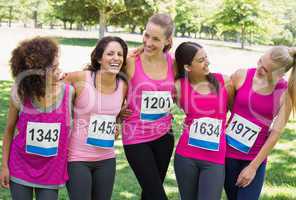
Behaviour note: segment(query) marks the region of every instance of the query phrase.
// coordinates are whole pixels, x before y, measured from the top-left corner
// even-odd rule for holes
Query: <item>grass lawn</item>
[[[264,200],[296,200],[296,131],[296,125],[295,121],[290,121],[278,145],[269,158],[269,163],[268,163],[266,179],[261,199]],[[116,142],[117,164],[117,170],[116,179],[114,187],[112,199],[117,200],[127,199],[134,200],[139,199],[140,193],[140,189],[135,177],[128,164],[125,157],[121,142],[120,140]],[[2,138],[5,126],[11,82],[7,81],[0,81],[0,145],[2,148]],[[171,162],[165,182],[165,188],[170,200],[178,200],[178,192],[174,173]],[[182,112],[175,108],[174,113],[175,118],[173,128],[176,135],[176,143],[180,133],[183,116]],[[0,191],[0,200],[6,200],[10,199],[9,191],[1,188]],[[59,199],[68,199],[65,188],[59,194]],[[224,193],[222,199],[226,199]]]
[[[96,44],[98,40],[99,39],[93,38],[72,38],[60,37],[56,37],[56,38],[61,45],[79,46],[82,47],[94,47]],[[138,47],[141,43],[131,41],[127,41],[128,47],[131,48]]]

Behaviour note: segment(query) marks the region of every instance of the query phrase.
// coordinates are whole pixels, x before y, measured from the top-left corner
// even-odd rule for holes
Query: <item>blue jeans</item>
[[[240,160],[228,158],[226,160],[225,167],[226,171],[225,172],[225,181],[224,186],[225,190],[228,200],[258,200],[261,192],[264,180],[266,165],[265,163],[262,163],[259,168],[258,168],[255,176],[252,182],[247,187],[243,188],[238,187],[235,185],[238,177],[240,173],[251,161],[244,160]]]

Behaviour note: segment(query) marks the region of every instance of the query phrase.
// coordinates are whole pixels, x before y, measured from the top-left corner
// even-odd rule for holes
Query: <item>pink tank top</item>
[[[166,54],[168,67],[166,79],[161,80],[154,80],[147,76],[143,70],[143,67],[141,61],[140,56],[136,56],[135,69],[134,74],[129,84],[127,101],[128,109],[132,109],[132,115],[125,119],[123,125],[123,144],[125,145],[141,143],[152,141],[157,139],[169,132],[172,122],[172,115],[168,112],[164,112],[163,107],[172,106],[173,102],[171,102],[168,96],[173,96],[174,88],[174,81],[173,62],[171,57],[168,53]]]
[[[223,76],[220,74],[213,74],[220,84],[219,95],[213,92],[207,95],[201,94],[194,90],[187,78],[180,79],[181,86],[180,91],[180,105],[186,114],[183,131],[176,148],[176,153],[185,157],[194,159],[207,161],[218,164],[224,164],[226,147],[225,132],[225,126],[227,110],[227,102],[228,100],[227,91],[224,86]],[[220,128],[220,136],[211,137],[211,139],[198,135],[201,134],[215,136],[212,134],[217,132]],[[197,136],[198,137],[190,136],[190,128],[199,130]],[[209,118],[219,120],[220,123],[219,128],[215,122],[211,124]],[[194,120],[198,120],[199,124]],[[205,119],[204,122],[200,120]]]
[[[102,148],[94,146],[87,144],[89,123],[92,115],[102,115],[117,116],[120,111],[123,99],[123,86],[124,82],[121,80],[119,80],[117,89],[111,94],[102,94],[95,88],[94,83],[94,74],[87,70],[85,84],[83,89],[80,95],[75,99],[74,110],[74,126],[71,135],[69,147],[69,161],[98,161],[116,157],[115,154],[114,148]]]
[[[71,98],[70,94],[70,85],[65,85],[63,94],[56,107],[46,111],[42,111],[33,104],[30,100],[26,100],[22,106],[16,126],[19,133],[15,137],[12,142],[10,153],[9,162],[10,176],[12,177],[29,183],[41,185],[64,185],[68,178],[67,167],[67,149],[71,123],[70,121],[71,117],[71,102],[68,100]],[[51,145],[40,145],[45,144],[51,143]]]
[[[227,130],[227,147],[226,157],[243,160],[253,160],[263,146],[269,135],[269,128],[280,107],[280,97],[287,88],[287,82],[282,79],[277,83],[273,92],[268,95],[263,95],[255,92],[252,88],[253,79],[256,71],[255,67],[247,70],[246,78],[243,84],[236,92],[232,111]],[[233,135],[228,134],[233,130]],[[253,141],[252,145],[247,142]],[[245,122],[244,123],[245,119],[249,121]],[[244,140],[239,138],[246,138]]]

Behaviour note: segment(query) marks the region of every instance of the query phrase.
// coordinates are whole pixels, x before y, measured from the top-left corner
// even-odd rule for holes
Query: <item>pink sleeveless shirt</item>
[[[213,92],[207,95],[201,94],[194,90],[191,85],[187,78],[180,79],[181,86],[180,91],[180,106],[184,111],[186,115],[184,122],[183,132],[179,140],[178,144],[176,148],[176,153],[180,155],[185,157],[194,159],[207,161],[218,164],[224,164],[226,147],[225,132],[225,128],[227,109],[227,103],[228,99],[226,87],[225,89],[224,84],[223,76],[220,74],[214,74],[220,85],[219,91],[218,95]],[[201,119],[203,118],[212,118],[216,119],[221,120],[220,129],[220,133],[219,144],[217,145],[211,142],[206,142],[203,140],[199,140],[193,139],[189,137],[190,127],[193,123],[195,119]],[[211,132],[209,128],[211,125],[207,124],[204,126],[206,134]],[[203,128],[198,127],[198,129],[202,131]],[[195,143],[198,146],[194,146]]]
[[[71,123],[70,121],[71,117],[71,102],[68,100],[71,99],[70,92],[70,85],[64,85],[64,91],[60,100],[57,104],[57,106],[47,111],[43,111],[37,108],[30,100],[26,100],[22,106],[16,126],[18,131],[18,133],[13,140],[11,146],[9,161],[10,176],[22,182],[46,186],[47,185],[64,185],[68,178],[67,167],[67,149]],[[59,147],[41,147],[31,142],[31,144],[26,140],[35,141],[56,141]],[[45,129],[54,124],[59,124],[59,134],[56,134],[55,129]],[[38,124],[36,127],[32,126],[32,124]],[[46,123],[46,125],[40,125],[40,123]]]
[[[128,109],[132,109],[132,115],[126,118],[123,123],[123,144],[125,145],[141,143],[152,141],[157,139],[169,132],[171,128],[172,120],[172,116],[168,111],[167,113],[149,114],[143,113],[143,109],[141,110],[142,106],[146,103],[153,107],[155,102],[156,107],[160,106],[161,107],[165,105],[172,104],[167,96],[163,97],[159,96],[158,101],[155,95],[154,97],[153,95],[159,92],[163,92],[172,96],[174,92],[174,81],[173,62],[171,56],[167,53],[166,55],[168,68],[167,73],[167,77],[162,80],[154,80],[149,77],[145,73],[142,65],[140,56],[136,56],[135,67],[135,71],[133,76],[130,81],[128,89],[128,95],[127,99]],[[150,94],[151,100],[155,99],[155,101],[147,102]]]
[[[92,146],[87,144],[89,123],[92,115],[102,115],[117,116],[120,111],[123,99],[123,80],[119,80],[117,89],[111,94],[102,94],[95,88],[94,83],[94,74],[87,70],[85,84],[83,89],[80,95],[75,99],[74,110],[74,126],[71,135],[69,147],[69,161],[98,161],[116,157],[115,154],[114,148],[103,148]]]
[[[240,130],[235,129],[237,124],[237,120],[232,120],[234,116],[238,116],[242,117],[246,119],[257,126],[261,128],[257,133],[251,134],[251,131],[245,130],[242,132],[246,132],[245,137],[249,137],[248,141],[254,139],[254,144],[250,147],[237,140],[232,136],[226,136],[227,140],[227,148],[226,157],[231,158],[243,160],[253,160],[256,156],[264,144],[267,139],[269,135],[269,130],[270,126],[280,107],[280,98],[283,93],[287,88],[287,82],[282,79],[277,83],[274,90],[271,94],[267,95],[263,95],[255,92],[252,88],[253,79],[256,71],[255,67],[247,70],[246,78],[242,86],[236,91],[236,95],[234,101],[233,107],[227,130],[235,130],[237,134],[243,136]],[[241,125],[240,129],[246,126],[252,126],[248,125]]]

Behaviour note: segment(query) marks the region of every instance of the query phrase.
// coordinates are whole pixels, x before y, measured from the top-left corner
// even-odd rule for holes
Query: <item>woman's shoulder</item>
[[[65,80],[66,83],[68,83],[72,84],[80,81],[84,81],[85,80],[87,75],[91,73],[89,70],[85,70],[83,71],[77,71],[66,73]]]

